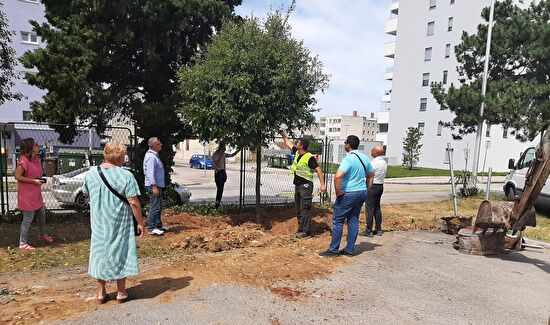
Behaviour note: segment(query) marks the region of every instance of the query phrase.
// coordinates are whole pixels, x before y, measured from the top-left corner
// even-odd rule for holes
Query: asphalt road
[[[338,269],[328,278],[304,282],[282,282],[275,285],[302,293],[295,299],[284,299],[266,290],[243,285],[226,283],[202,288],[199,292],[186,294],[174,290],[175,298],[166,304],[155,298],[131,301],[119,306],[107,306],[77,318],[62,322],[62,324],[120,324],[124,323],[155,324],[516,324],[548,324],[550,314],[550,250],[536,250],[532,249],[487,257],[462,254],[452,248],[454,237],[439,233],[417,232],[392,232],[380,237],[368,239],[360,237],[357,247],[357,255],[353,257],[337,257],[349,259],[350,264]],[[186,276],[183,269],[181,275]]]

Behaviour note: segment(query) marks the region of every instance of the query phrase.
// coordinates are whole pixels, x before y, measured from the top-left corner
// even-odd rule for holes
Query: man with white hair
[[[160,236],[169,229],[163,226],[161,219],[161,214],[163,206],[162,193],[165,186],[164,169],[162,162],[159,157],[159,153],[162,148],[162,144],[157,137],[151,137],[148,141],[149,149],[145,155],[143,162],[143,168],[145,179],[145,187],[147,191],[150,202],[150,208],[147,219],[147,226],[149,234]]]

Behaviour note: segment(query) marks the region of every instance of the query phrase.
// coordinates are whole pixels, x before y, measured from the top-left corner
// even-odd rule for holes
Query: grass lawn
[[[388,166],[386,178],[398,178],[415,177],[428,176],[426,177],[435,176],[445,176],[450,177],[450,173],[449,170],[441,169],[430,168],[420,167],[416,167],[410,170],[402,166]],[[329,163],[328,168],[324,167],[323,168],[331,173],[335,173],[340,165],[338,164]],[[508,174],[505,172],[494,172],[492,176],[505,176]],[[455,171],[455,175],[462,174],[462,171]],[[479,176],[484,176],[488,173],[480,173]]]

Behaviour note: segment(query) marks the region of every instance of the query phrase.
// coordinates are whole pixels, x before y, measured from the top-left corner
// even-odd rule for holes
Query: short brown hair
[[[103,152],[105,160],[106,161],[111,163],[117,161],[125,156],[127,150],[125,145],[117,142],[110,142],[105,145]]]
[[[35,141],[33,138],[27,138],[23,140],[22,140],[19,146],[20,148],[20,154],[23,156],[27,156],[25,157],[30,158],[34,147],[36,142]]]

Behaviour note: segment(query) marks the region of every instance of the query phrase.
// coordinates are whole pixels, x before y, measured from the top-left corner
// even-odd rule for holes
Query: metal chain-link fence
[[[76,126],[76,134],[73,138],[60,129],[70,130],[69,126],[25,122],[0,124],[0,214],[6,214],[18,210],[17,195],[18,186],[14,176],[20,154],[19,146],[22,140],[32,137],[39,146],[39,156],[42,166],[42,194],[46,209],[51,210],[86,208],[89,200],[82,193],[81,189],[86,173],[91,166],[100,164],[103,160],[103,145],[110,141],[116,141],[124,144],[129,148],[125,164],[131,169],[133,162],[133,149],[135,145],[135,139],[130,127],[109,127],[100,135],[94,126]]]

